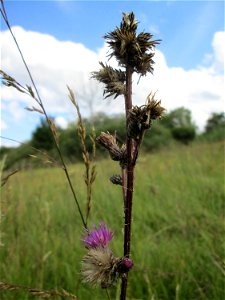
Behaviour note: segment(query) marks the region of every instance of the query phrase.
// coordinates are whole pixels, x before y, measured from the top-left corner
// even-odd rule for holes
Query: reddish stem
[[[133,157],[133,147],[134,147],[132,139],[127,136],[126,147],[127,145],[127,160],[128,158],[127,167],[127,187],[125,203],[124,208],[125,219],[124,228],[124,256],[129,257],[130,253],[131,233],[132,210],[133,188],[134,170]],[[125,99],[126,121],[126,127],[128,127],[128,115],[129,111],[132,107],[132,76],[133,70],[131,66],[127,66],[126,73],[126,92]],[[127,286],[128,274],[126,274],[122,279],[121,291],[120,300],[125,300],[126,298]]]

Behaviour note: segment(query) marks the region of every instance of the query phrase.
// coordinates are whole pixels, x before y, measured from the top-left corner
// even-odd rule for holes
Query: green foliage
[[[164,126],[172,129],[174,128],[194,126],[194,124],[192,120],[191,112],[190,110],[183,107],[181,107],[176,109],[175,109],[168,113],[161,121]]]
[[[12,167],[15,168],[28,167],[30,163],[30,159],[29,155],[34,153],[32,152],[34,152],[32,148],[30,143],[25,143],[20,146],[16,148],[7,148],[7,150],[1,147],[0,158],[2,160],[5,154],[6,156],[6,161],[5,159],[4,169],[8,169]]]
[[[225,139],[225,115],[222,111],[221,113],[212,113],[208,120],[205,128],[205,132],[202,133],[198,138],[199,141],[212,142],[221,141]]]
[[[46,150],[48,151],[54,148],[54,142],[52,134],[49,128],[49,126],[46,120],[45,119],[41,119],[41,123],[36,129],[33,133],[31,142],[32,146],[40,150]]]
[[[206,127],[205,129],[206,133],[209,133],[215,130],[223,128],[224,130],[225,122],[225,113],[212,113],[212,114],[208,120],[207,121]]]
[[[200,136],[200,140],[203,141],[213,142],[225,140],[225,131],[223,127],[219,127],[214,129],[208,133],[204,133]]]
[[[188,144],[195,139],[196,133],[196,128],[192,120],[191,111],[183,107],[173,110],[169,113],[162,119],[162,123],[165,127],[169,128],[174,139],[184,144]]]
[[[133,228],[131,256],[134,261],[134,269],[129,273],[128,299],[199,300],[214,300],[223,299],[224,293],[223,246],[224,242],[223,217],[225,197],[223,187],[223,143],[210,144],[198,144],[191,147],[174,147],[152,154],[142,156],[137,164],[133,217]],[[82,225],[71,194],[61,169],[55,168],[19,172],[12,177],[2,190],[1,205],[2,212],[1,237],[0,266],[1,280],[42,289],[63,288],[75,294],[81,300],[90,299],[95,300],[106,299],[106,292],[99,288],[92,289],[80,282],[80,261],[87,251],[81,244]],[[99,220],[105,221],[115,233],[111,245],[115,255],[122,255],[123,236],[122,231],[123,222],[121,189],[114,186],[108,180],[112,173],[118,173],[118,167],[109,159],[99,162],[94,195],[94,205],[90,223],[98,224]],[[68,167],[76,188],[81,205],[85,209],[85,185],[83,181],[83,164]],[[1,292],[1,300],[14,300],[35,299],[23,292]],[[118,299],[119,285],[108,290],[112,299]]]
[[[12,149],[8,147],[7,147],[4,146],[0,148],[0,157],[4,157],[2,156],[6,155],[10,153]]]
[[[60,147],[63,154],[70,162],[76,162],[82,159],[81,154],[81,147],[77,133],[75,125],[72,125],[72,124],[66,129],[68,130],[62,130],[60,136]]]
[[[125,125],[126,123],[124,115],[120,114],[122,115],[118,115],[110,117],[106,116],[107,115],[102,115],[102,118],[100,122],[99,121],[94,123],[94,125],[96,129],[96,134],[98,135],[102,132],[107,132],[107,131],[113,134],[115,133],[119,142],[122,143],[125,139],[126,132],[125,129]]]
[[[142,152],[150,152],[173,144],[174,139],[187,145],[196,138],[196,129],[192,120],[190,110],[183,108],[179,108],[170,112],[159,121],[154,121],[150,130],[146,132],[142,147]],[[51,156],[56,157],[52,136],[47,126],[46,122],[42,120],[40,124],[33,134],[31,142],[16,148],[10,148],[2,147],[0,150],[0,160],[7,153],[6,168],[22,166],[40,166],[44,164],[39,160],[30,159],[25,163],[30,154],[37,154],[31,147],[32,146],[40,150],[45,149]],[[116,135],[119,144],[121,145],[125,139],[125,119],[124,115],[120,115],[108,116],[102,112],[93,116],[91,123],[85,118],[84,121],[87,132],[87,148],[90,152],[92,145],[91,141],[88,137],[91,133],[92,127],[94,125],[97,137],[102,132],[109,132]],[[79,139],[77,133],[77,125],[71,123],[66,130],[57,129],[59,134],[59,143],[63,156],[70,162],[78,162],[82,160],[82,151]],[[224,113],[214,113],[209,119],[207,123],[207,131],[197,137],[199,141],[219,141],[225,139],[224,120]],[[97,144],[97,159],[109,156],[107,151]]]
[[[181,127],[176,127],[172,129],[172,134],[174,138],[175,139],[187,145],[188,144],[192,141],[193,141],[196,135],[195,127],[190,127],[192,126],[187,127],[183,126]]]
[[[144,139],[142,147],[143,151],[149,152],[154,151],[163,147],[164,146],[168,146],[172,141],[172,137],[170,129],[165,127],[160,123],[156,121],[154,123],[149,131],[147,131]]]

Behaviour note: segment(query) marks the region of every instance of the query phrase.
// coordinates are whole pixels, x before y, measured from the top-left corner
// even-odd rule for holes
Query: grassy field
[[[224,146],[222,142],[215,144],[204,144],[163,150],[155,154],[141,156],[136,169],[136,179],[133,212],[132,243],[132,258],[135,264],[129,276],[128,299],[142,299],[193,300],[197,299],[222,300],[224,296],[223,240],[224,220]],[[2,219],[1,230],[1,281],[44,289],[63,288],[75,294],[81,300],[108,299],[105,291],[98,288],[92,288],[80,282],[80,262],[86,251],[81,244],[82,225],[62,170],[56,169],[40,169],[32,171],[23,171],[13,176],[2,189],[1,200]],[[117,173],[119,169],[116,163],[106,160],[98,163],[97,168],[98,174],[95,185],[93,206],[91,215],[90,224],[98,224],[103,219],[115,233],[111,246],[116,256],[122,256],[123,248],[123,208],[120,188],[111,184],[108,179],[113,173]],[[70,173],[83,208],[85,208],[85,189],[82,176],[83,165],[70,166]],[[0,292],[0,298],[4,300],[19,299],[17,300],[33,299],[24,292]],[[112,299],[118,299],[119,285],[109,290]]]

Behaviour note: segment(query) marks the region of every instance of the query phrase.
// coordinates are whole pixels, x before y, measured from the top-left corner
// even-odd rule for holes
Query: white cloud
[[[86,48],[84,45],[68,41],[60,41],[50,35],[27,31],[19,27],[13,27],[13,30],[20,44],[25,57],[27,60],[44,102],[45,107],[50,115],[68,113],[68,118],[73,119],[76,114],[75,110],[68,99],[66,86],[67,84],[74,89],[83,114],[93,113],[95,111],[103,110],[108,113],[122,112],[124,108],[124,104],[122,100],[106,100],[98,101],[102,96],[102,86],[97,82],[93,80],[89,81],[91,71],[99,69],[99,61],[106,61],[107,45],[95,52]],[[221,72],[217,72],[218,66],[222,66],[223,62],[223,47],[224,32],[218,32],[214,34],[213,45],[213,59],[210,67],[201,67],[190,70],[184,70],[182,67],[178,68],[168,67],[164,54],[160,51],[156,51],[154,76],[149,75],[141,79],[139,85],[134,84],[134,104],[143,104],[149,92],[158,90],[158,95],[162,100],[162,104],[169,110],[177,107],[184,106],[192,110],[193,116],[195,121],[200,128],[203,128],[205,122],[211,112],[223,110],[224,101],[224,93],[223,89],[224,77]],[[30,83],[24,67],[18,54],[16,48],[8,31],[0,32],[0,37],[2,48],[2,69],[14,77],[23,84]],[[2,99],[5,107],[4,113],[10,112],[13,118],[25,118],[26,111],[23,111],[23,107],[36,104],[31,102],[24,95],[2,86]],[[61,126],[66,126],[66,121],[59,116],[58,121]],[[109,60],[110,64],[116,65],[115,60]]]
[[[135,98],[139,98],[136,100],[139,104],[139,99],[143,98],[150,90],[156,91],[158,90],[157,96],[162,99],[162,103],[166,108],[168,110],[183,106],[190,109],[192,112],[193,118],[200,129],[202,130],[211,112],[222,111],[224,108],[224,77],[220,74],[212,73],[211,67],[207,69],[207,68],[192,69],[187,71],[182,68],[168,67],[164,55],[160,52],[156,50],[155,60],[156,62],[155,67],[154,76],[149,75],[141,80],[143,86],[139,92],[139,86],[135,87]]]
[[[55,124],[59,127],[63,129],[67,128],[68,124],[68,120],[67,120],[63,117],[59,116],[55,118]]]

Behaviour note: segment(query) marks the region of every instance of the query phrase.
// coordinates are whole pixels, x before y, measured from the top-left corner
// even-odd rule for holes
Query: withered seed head
[[[137,106],[135,106],[129,111],[128,116],[128,126],[127,131],[128,137],[136,139],[139,139],[141,132],[141,124],[143,117],[142,108]]]
[[[83,279],[83,281],[87,282],[94,286],[98,284],[100,284],[102,288],[106,288],[110,286],[115,282],[116,278],[116,274],[114,271],[115,264],[117,260],[113,255],[109,248],[95,248],[97,249],[92,249],[87,253],[89,254],[85,255],[82,261],[82,267],[81,272]]]
[[[118,161],[120,160],[121,156],[121,151],[119,146],[117,143],[116,138],[115,136],[108,133],[106,133],[102,132],[96,139],[96,141],[108,150],[110,155],[113,160]]]
[[[109,57],[115,56],[118,61],[120,65],[124,66],[128,65],[132,67],[134,71],[142,75],[146,75],[147,72],[153,72],[153,66],[154,62],[153,59],[154,53],[150,52],[155,48],[155,45],[159,44],[160,40],[151,40],[153,36],[152,34],[143,32],[137,35],[136,32],[138,23],[135,19],[134,13],[132,12],[128,14],[126,13],[123,14],[123,19],[121,23],[119,28],[117,27],[114,31],[110,32],[104,36],[112,51]]]
[[[110,179],[111,182],[116,185],[121,185],[122,187],[123,184],[121,175],[120,175],[115,174],[111,176]]]
[[[127,151],[126,144],[123,144],[121,148],[120,164],[121,167],[124,168],[126,167],[128,162]]]
[[[114,69],[106,64],[104,65],[101,61],[100,63],[101,67],[102,67],[99,71],[95,72],[92,72],[92,78],[94,78],[99,81],[105,84],[105,88],[103,94],[106,98],[114,95],[114,99],[118,97],[120,95],[124,95],[125,93],[125,85],[126,75],[124,71]]]
[[[102,132],[96,139],[96,141],[108,150],[112,160],[116,161],[120,161],[120,163],[122,167],[127,164],[127,156],[126,145],[122,145],[121,149],[117,143],[115,135],[110,135],[112,134]]]
[[[129,271],[133,266],[133,261],[129,258],[124,257],[120,258],[115,258],[110,249],[106,247],[107,248],[98,247],[100,248],[92,249],[90,250],[87,255],[85,255],[82,261],[81,274],[83,278],[83,281],[89,283],[95,287],[98,283],[103,288],[107,288],[113,285],[118,279],[120,277],[125,273],[129,272]]]
[[[152,120],[159,119],[162,115],[165,110],[161,105],[161,101],[155,100],[155,92],[154,94],[150,93],[146,101],[146,105],[140,106],[141,107],[135,106],[129,111],[128,118],[128,136],[136,140],[140,139],[143,133],[143,131],[150,128],[152,123]]]
[[[147,98],[146,101],[147,110],[151,113],[150,114],[151,119],[157,119],[161,118],[162,115],[165,110],[166,109],[161,106],[161,100],[155,100],[155,93],[150,93]]]

